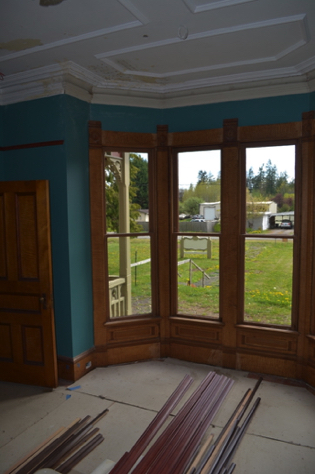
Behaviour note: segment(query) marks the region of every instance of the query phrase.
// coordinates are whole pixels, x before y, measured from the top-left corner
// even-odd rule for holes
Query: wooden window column
[[[238,139],[238,119],[231,119],[223,122],[222,170],[221,175],[221,223],[220,258],[220,316],[224,326],[222,333],[222,344],[224,348],[222,362],[223,366],[230,367],[235,367],[236,363],[236,340],[237,336],[236,325],[238,321],[240,298],[239,280],[240,275],[240,241],[241,204],[240,200],[241,188],[240,163],[240,145]]]
[[[162,125],[157,127],[156,167],[155,169],[156,175],[156,212],[157,234],[157,251],[158,255],[157,262],[157,271],[159,276],[158,287],[159,314],[161,318],[160,334],[161,340],[161,356],[167,356],[169,353],[170,331],[169,318],[170,314],[171,288],[170,253],[170,239],[171,211],[172,207],[171,203],[170,186],[171,177],[170,174],[170,148],[168,145],[168,129],[167,125]]]

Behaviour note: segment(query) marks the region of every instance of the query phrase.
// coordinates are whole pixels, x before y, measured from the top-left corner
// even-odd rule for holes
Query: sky
[[[210,172],[216,178],[220,169],[220,150],[208,150],[210,151],[187,152],[179,154],[179,188],[187,188],[192,184],[196,184],[199,170]],[[295,173],[295,146],[290,145],[288,146],[267,147],[259,148],[247,148],[246,155],[246,169],[253,168],[254,175],[258,174],[259,167],[263,164],[267,165],[268,160],[271,159],[272,165],[276,165],[278,174],[286,171],[289,177],[289,180],[294,179]]]

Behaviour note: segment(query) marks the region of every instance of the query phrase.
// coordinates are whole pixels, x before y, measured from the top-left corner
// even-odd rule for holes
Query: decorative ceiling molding
[[[110,59],[127,53],[143,51],[144,50],[168,46],[172,44],[180,44],[182,40],[177,37],[155,42],[120,49],[97,54],[94,56],[101,60],[121,73],[127,75],[150,77],[159,79],[196,73],[217,70],[246,65],[252,65],[260,63],[275,62],[296,50],[306,44],[309,40],[309,36],[306,21],[306,16],[302,14],[287,17],[283,17],[259,22],[236,25],[232,27],[200,32],[189,36],[185,41],[187,42],[211,37],[222,36],[228,34],[250,30],[256,30],[260,28],[273,27],[281,25],[296,23],[299,25],[299,30],[301,37],[281,51],[272,56],[264,57],[255,57],[255,59],[236,61],[194,68],[191,68],[163,73],[149,72],[142,69],[136,70],[128,68],[125,64],[120,64],[117,59]]]
[[[68,94],[87,102],[117,105],[127,105],[158,108],[164,109],[175,106],[196,105],[202,103],[210,103],[228,100],[241,100],[241,98],[258,98],[270,95],[285,95],[307,93],[315,90],[315,83],[314,78],[303,75],[305,70],[314,70],[315,56],[311,65],[302,63],[296,68],[282,68],[264,71],[264,74],[255,72],[244,74],[237,74],[184,82],[174,85],[162,85],[133,82],[104,81],[103,79],[78,65],[72,62],[36,69],[36,76],[33,71],[7,77],[4,85],[0,90],[0,105],[5,105],[13,103],[61,94]],[[229,88],[233,85],[233,90]]]
[[[149,23],[151,21],[129,0],[118,0],[120,4],[124,6],[128,11],[144,25]]]
[[[203,3],[198,5],[198,1],[196,0],[183,0],[183,1],[191,12],[194,13],[198,13],[215,9],[238,5],[254,1],[257,1],[255,0],[214,0]]]
[[[40,52],[62,46],[90,39],[99,37],[116,32],[126,30],[132,28],[138,27],[143,24],[137,20],[136,21],[130,22],[99,30],[94,31],[80,35],[50,43],[37,46],[5,55],[0,57],[0,62],[1,62]]]
[[[296,66],[296,70],[300,73],[303,74],[311,72],[315,67],[315,56],[312,57],[300,63]]]
[[[204,31],[189,35],[185,42],[211,37],[250,30],[272,26],[279,26],[279,25],[297,22],[301,22],[301,33],[303,36],[305,42],[307,42],[309,38],[308,32],[305,21],[307,15],[303,14],[288,17],[274,18],[267,20],[256,22],[248,23],[212,30]],[[106,59],[106,58],[122,54],[154,48],[162,46],[166,46],[177,43],[182,43],[181,39],[177,37],[173,37],[168,39],[129,47],[96,54],[94,55],[98,59]]]
[[[23,0],[15,0],[19,8],[9,0],[1,0],[6,6],[7,19],[0,17],[0,67],[4,77],[0,82],[0,105],[58,94],[68,94],[88,102],[163,108],[246,98],[263,97],[267,94],[306,93],[315,90],[315,6],[308,0],[291,0],[284,5],[274,0],[161,0],[157,2],[142,0],[88,0],[76,0],[77,10],[75,16],[70,2],[62,2],[60,7],[49,9],[40,7],[37,2],[28,3]]]
[[[147,72],[130,70],[126,70],[120,65],[109,60],[105,61],[119,71],[125,74],[144,77],[163,78],[185,75],[193,73],[212,71],[241,66],[257,64],[275,61],[279,58],[275,57],[268,57],[266,58],[260,58],[253,60],[243,61],[239,61],[223,64],[214,65],[191,69],[177,71],[164,74],[159,74]],[[265,76],[265,71],[261,71],[253,73],[261,78]],[[295,68],[293,67],[287,69],[295,74],[296,72]],[[240,75],[245,79],[250,73],[245,73]],[[174,87],[181,87],[177,83]],[[233,78],[235,76],[231,75],[229,76]],[[267,74],[271,71],[268,69]],[[214,78],[215,82],[218,78]],[[209,79],[204,79],[207,81]],[[273,71],[270,72],[273,74]]]

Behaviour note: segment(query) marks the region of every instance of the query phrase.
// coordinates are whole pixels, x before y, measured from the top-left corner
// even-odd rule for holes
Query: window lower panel
[[[293,258],[293,240],[286,238],[265,239],[261,238],[246,238],[245,245],[245,290],[244,313],[244,321],[270,325],[291,326],[292,292]]]

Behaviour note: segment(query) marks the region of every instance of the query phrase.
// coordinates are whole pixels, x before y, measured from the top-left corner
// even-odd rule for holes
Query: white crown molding
[[[203,67],[181,70],[174,72],[162,74],[148,73],[140,71],[126,70],[119,65],[114,65],[113,61],[107,60],[106,62],[114,67],[120,72],[130,75],[144,77],[150,77],[154,78],[159,79],[170,77],[175,77],[195,73],[211,71],[241,66],[259,64],[268,62],[274,62],[278,59],[274,57],[267,57],[253,60],[246,60],[216,65],[207,66]],[[297,73],[296,69],[293,67],[287,68],[289,72],[293,74]],[[263,78],[265,74],[265,70],[264,72],[255,73],[253,74],[258,74],[260,78]],[[249,73],[245,73],[241,76],[247,77]],[[232,74],[231,77],[235,77]],[[196,81],[190,81],[193,83]],[[172,88],[172,85],[168,86]],[[176,84],[175,87],[179,87]],[[283,69],[279,70],[282,71]]]
[[[6,77],[0,84],[0,105],[4,105],[62,94],[68,94],[81,100],[92,103],[116,105],[126,105],[138,107],[165,108],[212,103],[280,95],[286,95],[308,93],[315,90],[315,73],[310,72],[315,68],[315,55],[312,60],[306,61],[294,67],[269,70],[244,74],[237,74],[192,81],[188,81],[172,85],[162,85],[123,81],[107,81],[72,62],[56,65]]]
[[[164,109],[169,107],[166,104],[164,99],[160,97],[151,95],[152,96],[139,95],[133,91],[123,90],[115,91],[97,90],[93,92],[93,96],[90,103],[101,105],[109,105],[137,107],[147,108]]]
[[[177,91],[182,90],[188,90],[201,88],[207,86],[217,86],[222,85],[235,84],[246,83],[250,81],[258,81],[274,79],[282,79],[288,77],[300,76],[301,74],[296,71],[295,68],[290,67],[286,68],[281,68],[277,69],[254,72],[243,73],[227,75],[228,76],[219,76],[205,79],[189,81],[180,83],[180,85],[169,85],[165,87],[165,93],[176,89]]]
[[[76,98],[85,102],[86,102],[90,103],[92,98],[92,93],[86,88],[74,83],[69,79],[63,82],[63,93]]]
[[[90,101],[92,87],[103,81],[103,79],[72,62],[66,62],[66,63],[44,67],[29,71],[5,77],[5,81],[1,81],[0,88],[1,93],[0,100],[0,105],[4,105],[55,95],[67,93],[71,90],[71,95],[86,101]]]
[[[302,74],[308,73],[309,72],[315,69],[315,56],[312,57],[300,63],[295,67],[298,72]]]
[[[197,95],[192,95],[183,97],[175,97],[167,99],[167,108],[176,108],[186,106],[193,106],[217,103],[231,102],[247,100],[291,95],[309,93],[309,88],[304,84],[293,84],[283,85],[275,85],[255,87],[251,85],[243,89],[219,91],[213,90],[206,91]]]
[[[183,2],[188,8],[192,13],[198,13],[215,9],[219,9],[222,8],[241,4],[251,2],[257,0],[221,0],[211,1],[202,5],[198,5],[195,0],[183,0]]]
[[[129,90],[140,93],[149,91],[153,93],[165,94],[185,91],[196,90],[206,87],[213,87],[225,85],[246,83],[266,80],[277,79],[284,80],[282,79],[293,77],[302,77],[302,73],[298,69],[298,67],[279,68],[260,71],[241,73],[194,80],[188,81],[184,81],[174,84],[157,84],[133,82],[129,81],[111,82],[110,81],[104,82],[97,87],[99,88],[110,89]],[[315,66],[315,61],[314,61],[312,70]],[[309,64],[309,70],[311,70],[311,66]]]
[[[104,83],[104,78],[94,73],[93,73],[85,68],[71,61],[68,61],[60,64],[64,73],[69,73],[71,76],[81,80],[82,81],[91,85],[92,86],[96,86],[100,84]]]
[[[42,83],[35,82],[35,83],[30,82],[24,88],[18,87],[14,87],[8,88],[4,93],[3,89],[0,100],[0,105],[6,105],[32,100],[53,96],[59,95],[64,93],[64,87],[61,81],[56,83],[47,81],[47,84]]]
[[[164,109],[228,102],[291,95],[309,93],[310,89],[309,85],[305,82],[294,78],[284,83],[274,83],[274,81],[260,81],[256,83],[239,84],[231,90],[229,86],[205,87],[201,89],[197,92],[185,93],[178,92],[165,94],[163,98],[153,97],[138,96],[136,92],[131,90],[120,90],[113,93],[100,90],[93,91],[92,103],[106,105],[117,105],[138,107]],[[315,90],[315,81],[314,79],[313,90]]]
[[[309,41],[309,35],[306,23],[306,18],[305,14],[301,14],[292,16],[239,25],[229,28],[220,28],[191,35],[184,41],[189,41],[233,33],[252,29],[265,28],[271,26],[276,26],[296,22],[300,23],[300,28],[302,37],[293,44],[273,56],[252,59],[212,65],[163,73],[156,73],[139,70],[130,69],[109,58],[117,57],[123,54],[161,47],[179,43],[183,40],[177,37],[165,40],[110,51],[103,53],[96,54],[95,57],[101,60],[111,67],[123,74],[128,75],[148,77],[159,79],[196,73],[217,70],[246,65],[252,65],[260,63],[275,62],[303,46]]]

